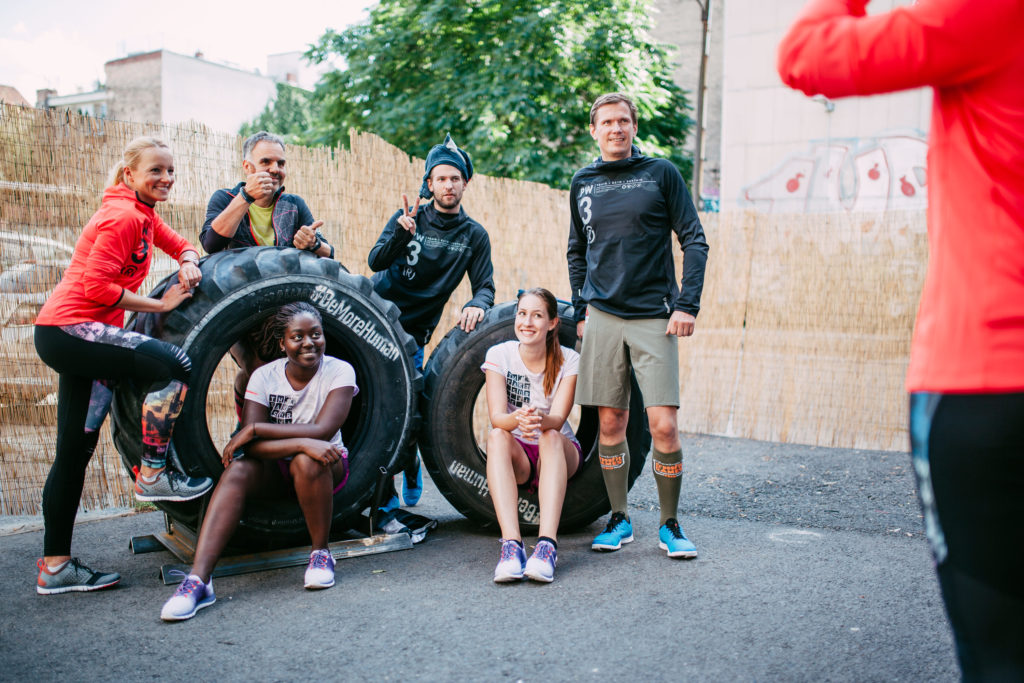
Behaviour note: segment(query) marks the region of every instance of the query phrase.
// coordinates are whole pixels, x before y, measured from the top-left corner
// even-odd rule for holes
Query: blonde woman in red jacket
[[[166,225],[153,209],[157,202],[166,201],[174,181],[173,159],[168,146],[158,138],[144,137],[131,141],[113,172],[100,207],[85,227],[75,247],[70,266],[36,318],[35,345],[42,360],[59,373],[56,455],[43,490],[44,557],[38,561],[37,593],[44,594],[97,590],[117,584],[119,574],[93,571],[70,554],[73,526],[83,487],[86,467],[96,447],[99,431],[109,407],[113,382],[129,378],[149,390],[142,405],[142,462],[134,486],[136,498],[143,501],[184,501],[200,496],[212,487],[212,479],[191,477],[166,468],[166,454],[174,423],[184,403],[190,369],[190,359],[176,346],[124,329],[124,311],[167,312],[185,301],[201,279],[196,248]],[[159,300],[135,293],[149,271],[154,246],[179,261],[178,281],[169,287]]]
[[[1024,680],[1024,494],[1024,250],[1024,3],[1020,0],[928,0],[867,17],[865,0],[814,0],[808,2],[779,47],[778,68],[784,82],[807,93],[836,97],[873,94],[924,86],[934,89],[928,160],[928,225],[930,257],[913,339],[908,377],[911,444],[926,532],[930,541],[965,680]]]

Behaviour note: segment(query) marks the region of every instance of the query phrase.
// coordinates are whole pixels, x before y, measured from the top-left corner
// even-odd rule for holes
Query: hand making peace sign
[[[400,226],[412,234],[415,234],[415,217],[417,214],[421,199],[417,195],[416,204],[410,212],[408,197],[403,192],[402,197],[404,207],[403,214],[399,217],[397,221]]]

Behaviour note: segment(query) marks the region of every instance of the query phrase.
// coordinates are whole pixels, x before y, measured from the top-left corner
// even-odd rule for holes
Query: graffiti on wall
[[[891,210],[922,209],[927,206],[926,169],[927,141],[923,133],[922,132],[882,134],[871,138],[837,139],[811,142],[809,151],[789,155],[769,173],[741,190],[740,205],[764,212],[882,212]]]

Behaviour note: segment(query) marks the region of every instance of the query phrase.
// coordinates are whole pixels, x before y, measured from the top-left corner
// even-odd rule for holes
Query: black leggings
[[[971,395],[918,393],[911,395],[910,421],[913,461],[927,534],[935,557],[941,590],[953,631],[964,681],[1024,681],[1024,460],[1024,393]]]
[[[179,347],[140,334],[95,322],[64,326],[35,326],[35,345],[40,358],[59,374],[56,454],[43,490],[44,550],[46,556],[70,555],[73,527],[84,484],[86,468],[97,445],[100,429],[108,411],[114,382],[130,378],[149,391],[144,400],[142,413],[143,463],[149,467],[163,468],[174,422],[184,401],[191,362]]]

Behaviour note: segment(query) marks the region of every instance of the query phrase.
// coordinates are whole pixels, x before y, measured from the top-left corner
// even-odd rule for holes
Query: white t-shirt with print
[[[270,422],[280,424],[307,424],[314,423],[331,390],[344,387],[353,387],[353,396],[359,393],[354,368],[347,362],[325,355],[317,372],[304,388],[297,390],[293,388],[285,374],[286,358],[278,359],[258,368],[252,373],[245,394],[246,399],[268,407]],[[343,447],[340,428],[329,441],[337,446]]]
[[[503,375],[506,383],[507,411],[510,413],[525,405],[532,405],[538,414],[549,415],[554,396],[563,378],[578,375],[579,353],[562,345],[563,362],[551,394],[544,395],[543,373],[532,373],[526,367],[519,353],[520,341],[511,340],[491,347],[487,352],[481,368],[485,372],[489,370]],[[572,441],[577,441],[567,419],[561,429],[561,433]],[[536,443],[536,439],[525,439],[518,427],[511,432],[519,439],[529,443]]]

